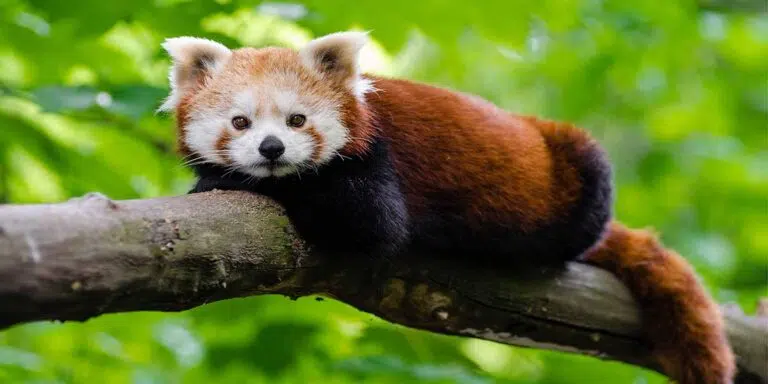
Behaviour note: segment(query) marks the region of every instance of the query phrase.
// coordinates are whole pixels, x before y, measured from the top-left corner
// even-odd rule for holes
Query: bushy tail
[[[584,255],[584,261],[613,273],[628,287],[641,307],[645,334],[653,347],[653,354],[666,375],[680,384],[724,384],[731,383],[736,370],[734,357],[726,338],[722,316],[717,305],[708,295],[697,279],[692,267],[678,254],[665,248],[648,230],[631,230],[619,223],[612,222],[602,242]]]

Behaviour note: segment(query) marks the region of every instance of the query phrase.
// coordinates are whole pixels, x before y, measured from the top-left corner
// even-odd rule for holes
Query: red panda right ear
[[[175,109],[183,96],[197,88],[231,56],[232,51],[222,44],[207,39],[191,37],[178,37],[166,39],[162,45],[174,62],[169,74],[171,93],[159,110],[164,111]]]
[[[359,71],[359,55],[361,50],[366,44],[368,40],[368,34],[364,32],[339,32],[320,37],[311,41],[298,52],[304,65],[321,74],[327,79],[337,82],[346,86],[356,94],[364,93],[366,81],[361,79]]]

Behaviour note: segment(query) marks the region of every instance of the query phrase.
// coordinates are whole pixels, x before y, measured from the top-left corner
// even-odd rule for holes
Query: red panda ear
[[[232,54],[231,50],[219,43],[207,39],[191,37],[178,37],[166,39],[162,46],[173,60],[173,64],[169,74],[171,92],[169,96],[159,109],[165,111],[176,108],[182,97],[198,87],[228,59]]]
[[[310,41],[299,53],[305,65],[332,80],[337,81],[349,86],[351,90],[355,90],[360,80],[358,61],[360,51],[368,41],[368,34],[364,32],[340,32],[327,35]]]

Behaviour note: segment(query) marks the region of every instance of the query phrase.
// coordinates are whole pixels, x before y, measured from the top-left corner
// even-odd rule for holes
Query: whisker
[[[203,159],[194,159],[183,163],[182,165],[185,166],[190,166],[202,164],[211,163],[210,161]]]
[[[338,150],[334,151],[335,155],[337,156],[343,161],[350,159],[350,158],[343,155],[338,151],[336,151]]]
[[[182,164],[185,166],[189,166],[203,164],[214,164],[217,162],[208,158],[211,156],[220,156],[229,157],[233,154],[231,150],[226,149],[224,150],[215,150],[207,152],[205,156],[194,153],[186,156],[182,160]]]
[[[301,174],[300,170],[298,166],[292,166],[292,167],[296,173],[299,180],[301,180]]]
[[[220,177],[224,178],[234,173],[234,172],[238,170],[238,168],[236,167],[231,167]]]
[[[245,184],[249,184],[254,181],[258,182],[257,176],[253,175],[252,175],[245,180]]]

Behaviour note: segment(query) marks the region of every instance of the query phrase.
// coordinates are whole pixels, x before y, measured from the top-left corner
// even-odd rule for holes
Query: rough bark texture
[[[309,251],[294,232],[279,206],[264,198],[237,192],[213,192],[204,194],[146,200],[111,201],[97,194],[60,204],[0,206],[0,328],[36,320],[83,320],[105,313],[144,310],[180,311],[213,301],[242,296],[275,293],[296,297],[315,293],[330,296],[395,323],[436,332],[486,339],[508,344],[581,353],[655,369],[639,336],[640,323],[635,305],[624,286],[607,272],[573,262],[564,270],[538,270],[522,273],[474,268],[421,255],[409,255],[407,259],[375,264],[363,257],[345,260]],[[741,371],[738,383],[768,383],[768,322],[763,318],[748,317],[732,309],[726,309],[729,336],[738,357]]]

